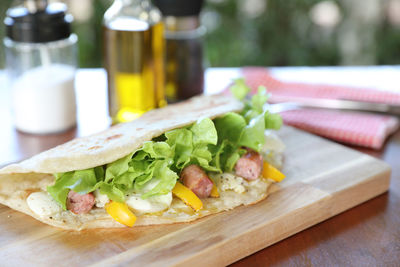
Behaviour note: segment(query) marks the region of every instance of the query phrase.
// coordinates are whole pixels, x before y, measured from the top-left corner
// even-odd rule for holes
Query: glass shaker
[[[74,85],[74,80],[77,63],[77,36],[71,33],[71,26],[72,17],[67,12],[66,6],[60,2],[47,5],[47,1],[25,1],[23,5],[10,8],[4,22],[6,26],[6,36],[4,40],[6,59],[6,69],[12,89],[12,104],[15,127],[21,131],[34,134],[44,134],[62,132],[76,125],[76,103]]]
[[[163,34],[164,28],[160,11],[152,5],[149,0],[115,0],[111,7],[107,10],[104,16],[104,65],[107,72],[108,84],[109,106],[109,113],[114,123],[130,121],[138,117],[148,110],[155,108],[164,106],[166,103],[164,93],[164,38]]]
[[[186,99],[199,94],[203,94],[204,80],[203,57],[203,38],[206,32],[205,27],[201,25],[199,15],[203,4],[203,0],[154,0],[156,6],[158,6],[162,13],[165,26],[166,50],[166,94],[168,102],[174,102]]]

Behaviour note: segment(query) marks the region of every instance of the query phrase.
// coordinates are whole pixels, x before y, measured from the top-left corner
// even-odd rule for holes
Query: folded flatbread
[[[46,187],[53,184],[55,179],[53,174],[91,168],[113,162],[139,149],[145,141],[149,141],[169,130],[186,126],[194,123],[200,118],[207,117],[211,119],[233,111],[240,111],[243,107],[242,103],[230,97],[218,95],[220,96],[202,96],[193,98],[185,102],[150,111],[133,122],[116,125],[103,132],[86,137],[78,138],[37,155],[17,164],[12,164],[0,170],[0,203],[31,216],[38,220],[53,226],[69,229],[79,230],[89,228],[99,228],[124,227],[109,216],[104,208],[94,208],[89,213],[77,215],[67,210],[51,216],[40,216],[32,211],[27,204],[26,198],[33,192],[46,191]],[[267,195],[267,189],[270,182],[266,179],[259,179],[255,181],[246,181],[242,183],[247,193],[238,193],[233,190],[222,191],[219,198],[208,198],[203,200],[204,206],[202,210],[195,212],[180,200],[174,198],[169,209],[155,214],[145,214],[138,216],[135,226],[140,225],[165,224],[190,221],[211,214],[230,209],[243,204],[248,205],[264,199]]]

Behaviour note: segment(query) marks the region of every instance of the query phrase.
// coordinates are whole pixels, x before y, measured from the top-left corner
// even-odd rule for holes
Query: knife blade
[[[290,110],[302,108],[316,108],[325,109],[344,110],[348,110],[368,112],[389,114],[393,115],[400,116],[400,105],[372,102],[356,101],[352,100],[336,99],[309,98],[295,97],[284,97],[285,102],[274,102],[278,99],[274,99],[273,103],[269,105],[268,110],[274,113]]]

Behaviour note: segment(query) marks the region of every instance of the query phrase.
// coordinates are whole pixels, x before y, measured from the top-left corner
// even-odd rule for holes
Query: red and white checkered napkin
[[[381,148],[387,136],[394,132],[399,126],[399,122],[398,118],[391,116],[344,111],[304,109],[286,111],[281,113],[283,119],[285,123],[322,136],[341,142],[356,145],[377,149]],[[364,89],[351,87],[288,82],[282,81],[273,77],[266,68],[254,67],[243,68],[242,73],[248,84],[252,89],[252,93],[256,91],[259,85],[264,85],[272,95],[270,99],[271,102],[284,102],[286,98],[290,98],[292,102],[294,97],[300,97],[353,100],[395,104],[400,104],[400,94],[369,89]]]

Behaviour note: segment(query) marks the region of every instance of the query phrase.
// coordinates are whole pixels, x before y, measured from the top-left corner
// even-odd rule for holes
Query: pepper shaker
[[[204,81],[203,56],[203,38],[206,32],[205,27],[201,25],[199,15],[203,4],[203,0],[153,0],[162,13],[165,26],[166,52],[166,97],[169,102],[174,102],[186,99],[203,93]]]

